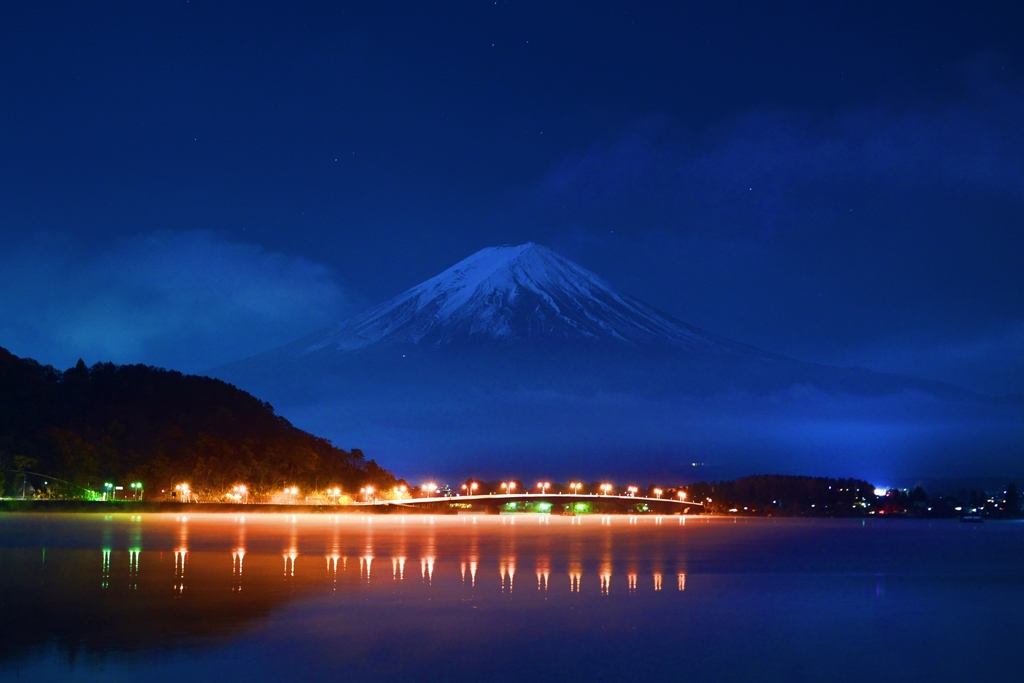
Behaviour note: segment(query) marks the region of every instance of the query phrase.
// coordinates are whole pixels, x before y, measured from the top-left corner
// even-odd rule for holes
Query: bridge
[[[669,498],[657,498],[623,495],[556,493],[514,493],[441,496],[392,500],[377,500],[350,504],[358,507],[448,510],[453,508],[489,512],[534,512],[560,514],[584,514],[590,512],[656,512],[668,514],[686,514],[703,511],[703,503]]]

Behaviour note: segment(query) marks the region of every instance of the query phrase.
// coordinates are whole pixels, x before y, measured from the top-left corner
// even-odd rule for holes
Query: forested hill
[[[0,465],[3,489],[20,487],[21,471],[35,472],[101,491],[104,482],[145,482],[147,494],[173,488],[175,483],[188,482],[196,493],[209,499],[243,482],[253,493],[268,495],[286,486],[299,486],[304,491],[336,485],[349,493],[368,483],[383,488],[393,486],[396,478],[356,449],[346,451],[297,428],[276,414],[270,405],[220,380],[138,365],[96,364],[89,368],[82,362],[64,372],[14,355],[0,347]],[[30,475],[28,480],[34,487],[43,484]]]

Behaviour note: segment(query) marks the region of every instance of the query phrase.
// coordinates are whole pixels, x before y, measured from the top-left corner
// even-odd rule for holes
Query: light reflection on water
[[[448,680],[452,662],[464,662],[490,681],[573,673],[598,680],[673,673],[716,680],[858,680],[856,668],[835,667],[846,658],[872,657],[872,672],[974,678],[1016,658],[1015,615],[1024,603],[1024,525],[1009,522],[972,527],[950,523],[741,520],[633,516],[627,517],[250,515],[159,515],[98,517],[9,515],[0,519],[0,560],[4,614],[22,615],[0,654],[0,676],[51,677],[166,680],[180,656],[221,680],[268,680],[282,676],[281,663],[301,651],[304,670],[334,679]],[[891,637],[893,621],[916,623],[913,636]]]

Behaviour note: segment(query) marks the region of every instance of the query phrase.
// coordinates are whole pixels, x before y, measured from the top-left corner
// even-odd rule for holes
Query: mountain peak
[[[483,248],[436,276],[394,298],[313,338],[303,353],[330,347],[346,352],[372,346],[403,344],[439,347],[468,342],[485,343],[537,343],[545,341],[602,342],[633,346],[662,345],[687,348],[721,346],[723,341],[661,313],[633,298],[620,294],[598,276],[542,245],[529,243]]]

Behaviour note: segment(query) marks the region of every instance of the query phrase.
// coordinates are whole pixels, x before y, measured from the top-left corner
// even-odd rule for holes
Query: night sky
[[[801,359],[911,374],[994,395],[1024,391],[1024,4],[964,2],[500,2],[236,3],[179,0],[165,3],[5,3],[0,10],[0,346],[65,368],[77,360],[139,362],[198,372],[290,341],[399,293],[484,246],[533,241],[555,248],[627,292],[687,322],[767,350]]]

